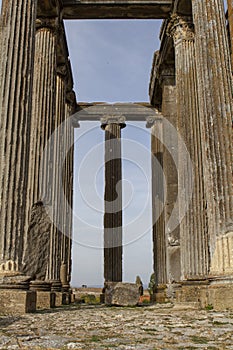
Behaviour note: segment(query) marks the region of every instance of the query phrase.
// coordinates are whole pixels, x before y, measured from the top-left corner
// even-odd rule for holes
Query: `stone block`
[[[0,290],[0,313],[10,315],[18,315],[33,312],[37,311],[36,310],[36,292],[32,291],[10,290],[12,289],[4,289]]]
[[[55,306],[55,294],[54,292],[38,291],[37,292],[37,297],[36,308],[39,310],[43,309],[47,309],[54,308]]]
[[[55,294],[55,306],[58,307],[63,305],[67,305],[67,300],[69,300],[69,296],[66,295],[70,293],[58,292],[54,292]]]
[[[105,286],[105,304],[109,305],[126,306],[134,306],[138,305],[140,297],[140,292],[138,286],[138,285],[131,283],[113,282],[111,283],[106,283]]]

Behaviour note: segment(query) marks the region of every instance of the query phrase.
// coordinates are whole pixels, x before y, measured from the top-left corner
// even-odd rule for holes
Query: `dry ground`
[[[114,349],[138,349],[142,350],[169,349],[233,349],[233,312],[217,312],[205,310],[176,310],[169,304],[130,308],[105,307],[101,306],[72,305],[45,312],[43,311],[18,317],[0,316],[0,349],[26,349],[30,350],[45,349]]]

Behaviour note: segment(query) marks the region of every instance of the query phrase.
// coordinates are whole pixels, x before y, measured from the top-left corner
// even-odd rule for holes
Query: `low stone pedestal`
[[[13,315],[18,315],[33,312],[37,311],[36,310],[36,292],[32,291],[27,291],[12,289],[0,289],[0,311],[2,314]]]
[[[207,301],[207,305],[213,306],[213,309],[217,311],[228,310],[229,310],[233,311],[233,283],[229,284],[225,283],[227,284],[211,284],[208,288],[208,295],[206,299]]]
[[[36,308],[37,310],[46,309],[54,308],[55,306],[55,300],[56,296],[54,292],[49,292],[37,291],[37,297]]]
[[[163,303],[167,301],[166,288],[168,287],[165,285],[158,285],[156,288],[156,290],[154,294],[152,299],[154,302]]]
[[[176,301],[179,302],[183,303],[190,302],[199,302],[201,306],[201,307],[205,307],[206,302],[206,293],[208,288],[208,284],[209,282],[205,280],[201,280],[199,281],[186,281],[182,283],[181,284],[181,288],[177,290],[176,295]]]
[[[32,281],[30,284],[30,289],[31,291],[35,291],[37,295],[36,309],[38,310],[45,309],[49,309],[55,307],[55,293],[53,292],[51,292],[51,283],[45,281],[35,280],[37,281]]]
[[[224,279],[218,280],[219,279],[214,279],[209,281],[197,281],[194,283],[189,282],[183,283],[181,288],[177,293],[177,301],[182,303],[187,302],[191,303],[196,302],[200,303],[201,308],[212,308],[217,311],[229,310],[233,310],[233,280],[228,279]]]
[[[62,295],[65,293],[59,292],[55,292],[55,306],[58,307],[62,305],[63,305],[64,296]]]

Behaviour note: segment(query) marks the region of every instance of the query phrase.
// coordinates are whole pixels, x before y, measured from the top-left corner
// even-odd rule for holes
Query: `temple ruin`
[[[152,160],[152,194],[154,265],[156,280],[154,299],[159,302],[168,299],[171,292],[177,302],[199,302],[201,306],[212,305],[217,309],[233,308],[233,253],[232,110],[233,18],[232,1],[228,0],[228,10],[225,14],[223,0],[78,0],[3,0],[0,27],[1,56],[0,61],[0,219],[0,311],[34,311],[36,306],[49,307],[69,302],[71,273],[73,169],[74,153],[73,147],[75,127],[82,127],[81,120],[99,120],[106,139],[105,162],[104,275],[106,283],[122,281],[122,214],[121,191],[116,196],[116,187],[121,178],[121,129],[127,125],[127,120],[143,120],[151,130],[151,152],[162,167],[166,178],[168,196],[164,196],[164,178],[157,173]],[[64,25],[65,19],[163,19],[160,36],[161,44],[160,50],[155,52],[149,89],[150,104],[130,106],[123,106],[119,116],[115,107],[107,105],[103,108],[78,101],[73,90],[73,81]],[[191,171],[183,152],[179,138],[171,136],[166,125],[167,120],[178,132],[184,142],[193,166]],[[171,224],[170,218],[178,195],[179,206],[177,213],[177,224]],[[178,169],[172,156],[165,144],[176,150]],[[53,134],[53,145],[48,150],[47,144]],[[113,203],[110,213],[107,209],[108,203]],[[186,209],[184,217],[180,214]],[[164,202],[164,208],[158,208]]]

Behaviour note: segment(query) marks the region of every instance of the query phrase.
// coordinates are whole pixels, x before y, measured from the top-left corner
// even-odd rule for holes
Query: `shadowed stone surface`
[[[30,275],[35,279],[45,280],[46,274],[48,263],[49,247],[50,231],[51,223],[45,208],[41,202],[34,205],[32,209],[30,224],[25,257],[23,272]]]

